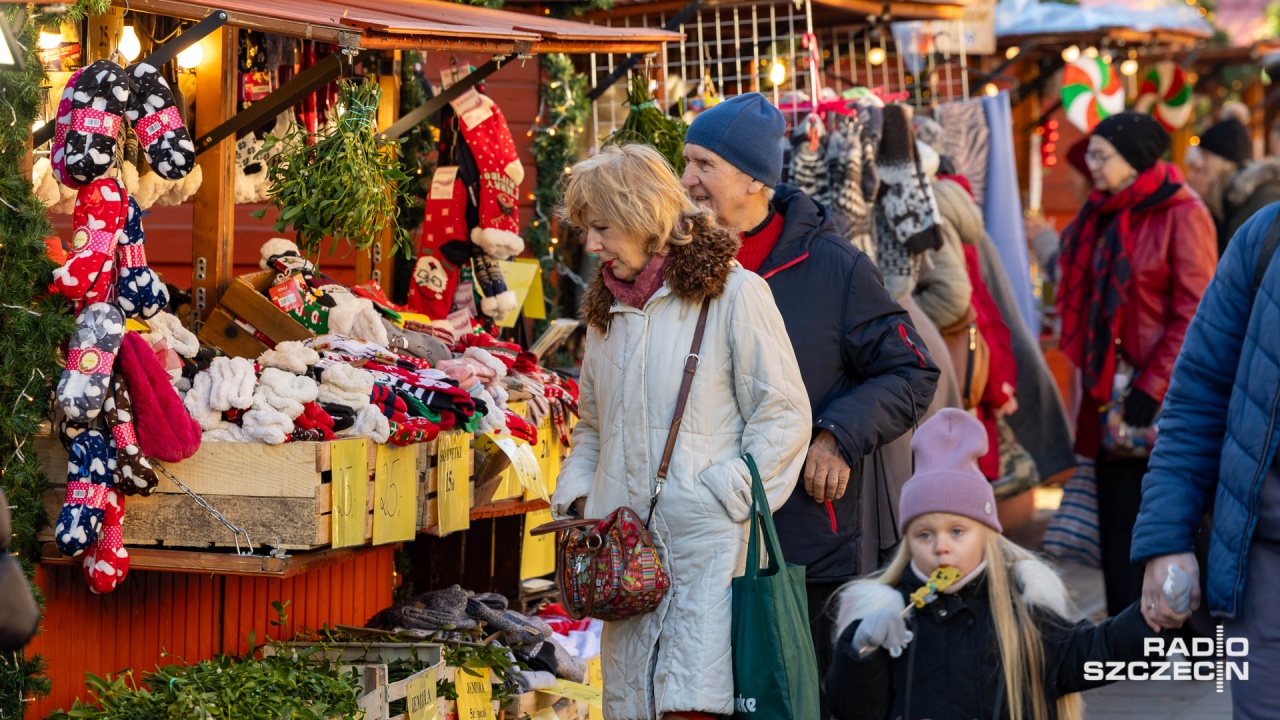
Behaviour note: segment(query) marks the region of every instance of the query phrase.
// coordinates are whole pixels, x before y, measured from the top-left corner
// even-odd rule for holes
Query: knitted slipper
[[[201,437],[201,427],[186,411],[180,398],[169,381],[168,375],[149,345],[136,332],[125,333],[120,349],[121,366],[133,403],[135,424],[140,448],[146,456],[168,462],[179,462],[193,455],[199,448]]]
[[[126,112],[126,117],[133,126],[153,170],[166,179],[175,180],[185,177],[195,165],[195,147],[178,111],[173,93],[167,82],[154,66],[144,63],[137,63],[129,67],[127,71],[136,90]]]
[[[106,437],[96,430],[89,430],[76,437],[69,452],[67,489],[64,504],[55,527],[55,540],[59,551],[68,556],[77,556],[96,542],[103,522],[107,491],[111,488],[115,459]]]
[[[115,357],[125,333],[124,320],[117,308],[107,303],[96,303],[87,307],[77,318],[77,331],[70,341],[66,366],[57,388],[57,399],[68,421],[83,423],[94,419],[100,412],[107,396]]]
[[[112,382],[112,393],[104,405],[104,411],[116,450],[117,463],[114,481],[116,488],[125,494],[150,495],[159,483],[157,474],[137,443],[137,437],[133,419],[132,401],[122,375],[116,373]]]
[[[106,493],[103,523],[98,540],[85,556],[82,566],[85,579],[90,591],[96,594],[103,594],[113,591],[129,572],[129,555],[123,544],[122,527],[125,510],[125,496],[112,489]]]
[[[114,164],[118,146],[118,137],[130,98],[130,93],[125,71],[118,65],[107,60],[99,60],[86,67],[77,79],[71,98],[71,109],[65,141],[65,170],[71,178],[81,183],[88,183],[103,176]]]
[[[126,219],[129,199],[123,184],[116,178],[103,178],[89,183],[78,191],[73,218],[72,252],[63,265],[53,272],[53,288],[73,301],[88,301],[109,300],[114,256],[118,238]]]
[[[126,317],[148,319],[156,316],[168,306],[169,298],[167,288],[156,273],[147,266],[144,247],[145,237],[141,222],[143,213],[135,200],[130,196],[125,226],[117,247],[117,264],[119,268],[119,275],[117,304],[121,307]]]
[[[516,294],[507,287],[501,268],[496,260],[484,252],[477,244],[472,249],[472,267],[477,285],[483,295],[480,305],[481,312],[497,321],[501,322],[511,312],[518,308]]]
[[[77,189],[84,184],[72,178],[67,172],[65,162],[67,134],[71,124],[72,110],[72,98],[76,84],[85,68],[81,68],[73,73],[65,86],[57,109],[55,131],[50,157],[52,170],[55,177],[64,185],[71,188]]]

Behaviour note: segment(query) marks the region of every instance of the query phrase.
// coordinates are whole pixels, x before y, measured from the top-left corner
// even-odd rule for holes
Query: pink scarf
[[[654,255],[646,266],[633,281],[620,280],[613,273],[611,266],[606,265],[601,272],[606,286],[616,299],[634,308],[642,309],[663,284],[663,271],[669,259],[668,255]]]

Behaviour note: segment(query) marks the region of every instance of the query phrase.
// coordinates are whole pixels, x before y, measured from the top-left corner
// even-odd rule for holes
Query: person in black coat
[[[896,558],[877,577],[851,583],[840,592],[835,657],[826,677],[829,706],[836,720],[929,719],[1079,720],[1082,710],[1080,691],[1108,684],[1109,663],[1156,659],[1144,657],[1147,638],[1157,636],[1144,621],[1137,603],[1100,624],[1068,621],[1068,592],[1051,567],[1002,536],[991,487],[977,467],[977,458],[986,452],[987,438],[980,422],[963,411],[948,408],[924,423],[913,439],[918,471],[903,488],[901,525],[905,539]],[[950,569],[958,580],[926,593],[938,569]],[[902,611],[919,592],[925,599],[904,618]]]
[[[9,652],[19,650],[36,634],[39,618],[38,609],[19,563],[8,551],[11,534],[9,507],[4,493],[0,489],[0,652]]]
[[[793,186],[780,184],[785,121],[780,112],[757,92],[724,101],[699,115],[686,133],[684,184],[695,202],[714,211],[719,224],[743,238],[736,260],[768,282],[782,316],[799,365],[813,411],[813,436],[801,481],[775,519],[786,561],[807,567],[809,612],[820,674],[830,660],[831,615],[826,612],[832,594],[844,583],[875,568],[859,566],[860,543],[879,539],[879,527],[865,527],[861,517],[879,518],[879,512],[864,513],[862,498],[874,497],[856,469],[876,460],[876,450],[902,436],[927,413],[941,374],[903,308],[892,299],[873,260],[844,238],[828,209]]]

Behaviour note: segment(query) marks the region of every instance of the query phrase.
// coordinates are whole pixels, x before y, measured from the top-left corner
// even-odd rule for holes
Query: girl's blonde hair
[[[691,242],[696,228],[713,226],[714,220],[710,212],[694,205],[669,162],[653,147],[641,144],[607,146],[596,155],[573,165],[569,172],[558,214],[562,222],[584,230],[594,220],[643,239],[647,252],[658,253],[666,244],[683,245]]]
[[[1022,590],[1011,576],[1010,569],[1020,561],[1036,560],[1035,555],[984,525],[983,544],[988,595],[1001,658],[1010,720],[1047,720],[1049,716],[1045,699],[1043,639],[1029,607],[1022,597]],[[909,544],[904,540],[890,563],[880,571],[866,579],[852,583],[876,582],[895,587],[900,583],[912,560]],[[1077,692],[1058,698],[1056,706],[1058,720],[1083,720],[1083,702]]]

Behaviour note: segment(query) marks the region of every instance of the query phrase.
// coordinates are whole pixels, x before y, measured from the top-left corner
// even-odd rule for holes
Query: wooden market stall
[[[478,472],[469,434],[451,432],[430,443],[395,449],[360,440],[280,445],[207,444],[189,460],[160,469],[166,480],[154,495],[132,499],[124,536],[133,558],[131,575],[112,593],[93,596],[84,585],[79,559],[64,558],[50,542],[36,574],[47,603],[44,630],[28,650],[46,659],[53,694],[29,704],[29,717],[41,717],[85,695],[85,672],[103,675],[131,668],[138,675],[171,659],[194,663],[217,654],[247,652],[251,634],[260,642],[328,624],[360,625],[389,604],[398,583],[395,549],[422,531],[443,535],[495,517],[517,517],[546,503],[521,488],[511,470]],[[91,19],[85,63],[105,55],[92,38],[106,37],[125,9],[193,20],[214,16],[223,24],[201,40],[204,58],[196,70],[192,130],[203,180],[189,211],[191,283],[196,321],[208,319],[236,277],[237,226],[247,214],[234,204],[233,173],[236,137],[360,63],[384,88],[377,123],[386,133],[399,119],[399,50],[410,49],[487,59],[474,74],[454,84],[458,92],[505,67],[523,67],[531,53],[654,52],[679,35],[645,28],[610,28],[429,0],[333,2],[329,0],[229,0],[216,6],[182,0],[122,0],[112,14]],[[235,114],[237,33],[242,28],[335,44],[345,51],[301,74],[239,115]],[[67,459],[58,441],[47,435],[36,440],[51,486],[44,500],[56,516]],[[369,254],[357,254],[349,278],[392,281],[389,236]],[[560,450],[555,434],[543,427],[539,468],[553,478]],[[288,627],[275,627],[274,601],[287,604]],[[518,82],[536,86],[536,62]],[[401,533],[387,541],[392,517]]]

